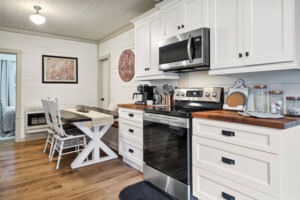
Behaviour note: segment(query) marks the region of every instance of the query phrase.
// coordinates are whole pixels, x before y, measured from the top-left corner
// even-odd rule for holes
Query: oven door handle
[[[194,62],[193,61],[191,53],[191,48],[192,36],[190,33],[189,38],[187,44],[187,52],[188,58],[190,63]]]

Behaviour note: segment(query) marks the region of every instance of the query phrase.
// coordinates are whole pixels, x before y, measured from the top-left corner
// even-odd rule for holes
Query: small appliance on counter
[[[153,101],[154,92],[154,88],[156,88],[156,86],[150,86],[147,84],[139,84],[141,85],[137,86],[138,93],[133,93],[133,100],[136,96],[137,99],[139,95],[140,97],[140,99],[139,100],[135,102],[135,104],[140,105],[147,105],[147,100],[149,100]]]
[[[222,109],[224,96],[224,92],[223,88],[210,88],[174,89],[164,86],[164,92],[170,91],[174,93],[174,105],[169,107],[164,107],[146,108],[143,117],[143,141],[144,175],[144,179],[170,195],[179,200],[193,200],[195,199],[192,194],[192,170],[191,166],[192,160],[192,143],[191,145],[192,137],[192,118],[191,114],[195,112],[211,110],[218,110]]]

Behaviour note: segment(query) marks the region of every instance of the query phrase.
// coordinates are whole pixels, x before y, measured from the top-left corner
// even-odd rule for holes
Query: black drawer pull
[[[131,149],[127,150],[131,153],[133,153],[135,151]]]
[[[222,192],[222,197],[227,200],[235,200],[235,197],[228,194],[224,192]]]
[[[222,157],[222,162],[230,165],[235,165],[235,160],[233,160],[228,158]]]
[[[132,113],[128,114],[129,117],[134,117],[134,114],[130,114]]]
[[[222,130],[222,135],[231,137],[235,136],[235,132],[230,131]]]
[[[131,133],[133,133],[135,131],[132,129],[127,130]]]

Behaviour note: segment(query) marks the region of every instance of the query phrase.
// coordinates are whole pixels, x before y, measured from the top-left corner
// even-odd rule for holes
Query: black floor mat
[[[127,187],[122,190],[119,195],[119,199],[122,200],[174,200],[174,198],[172,198],[160,191],[154,187],[150,184],[144,181],[143,181]]]

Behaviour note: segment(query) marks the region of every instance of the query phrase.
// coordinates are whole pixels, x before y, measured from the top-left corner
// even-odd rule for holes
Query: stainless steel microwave
[[[208,28],[202,28],[196,30],[178,35],[159,42],[158,46],[159,48],[159,70],[164,71],[171,71],[180,72],[198,70],[205,70],[209,69],[210,59],[210,32]]]

